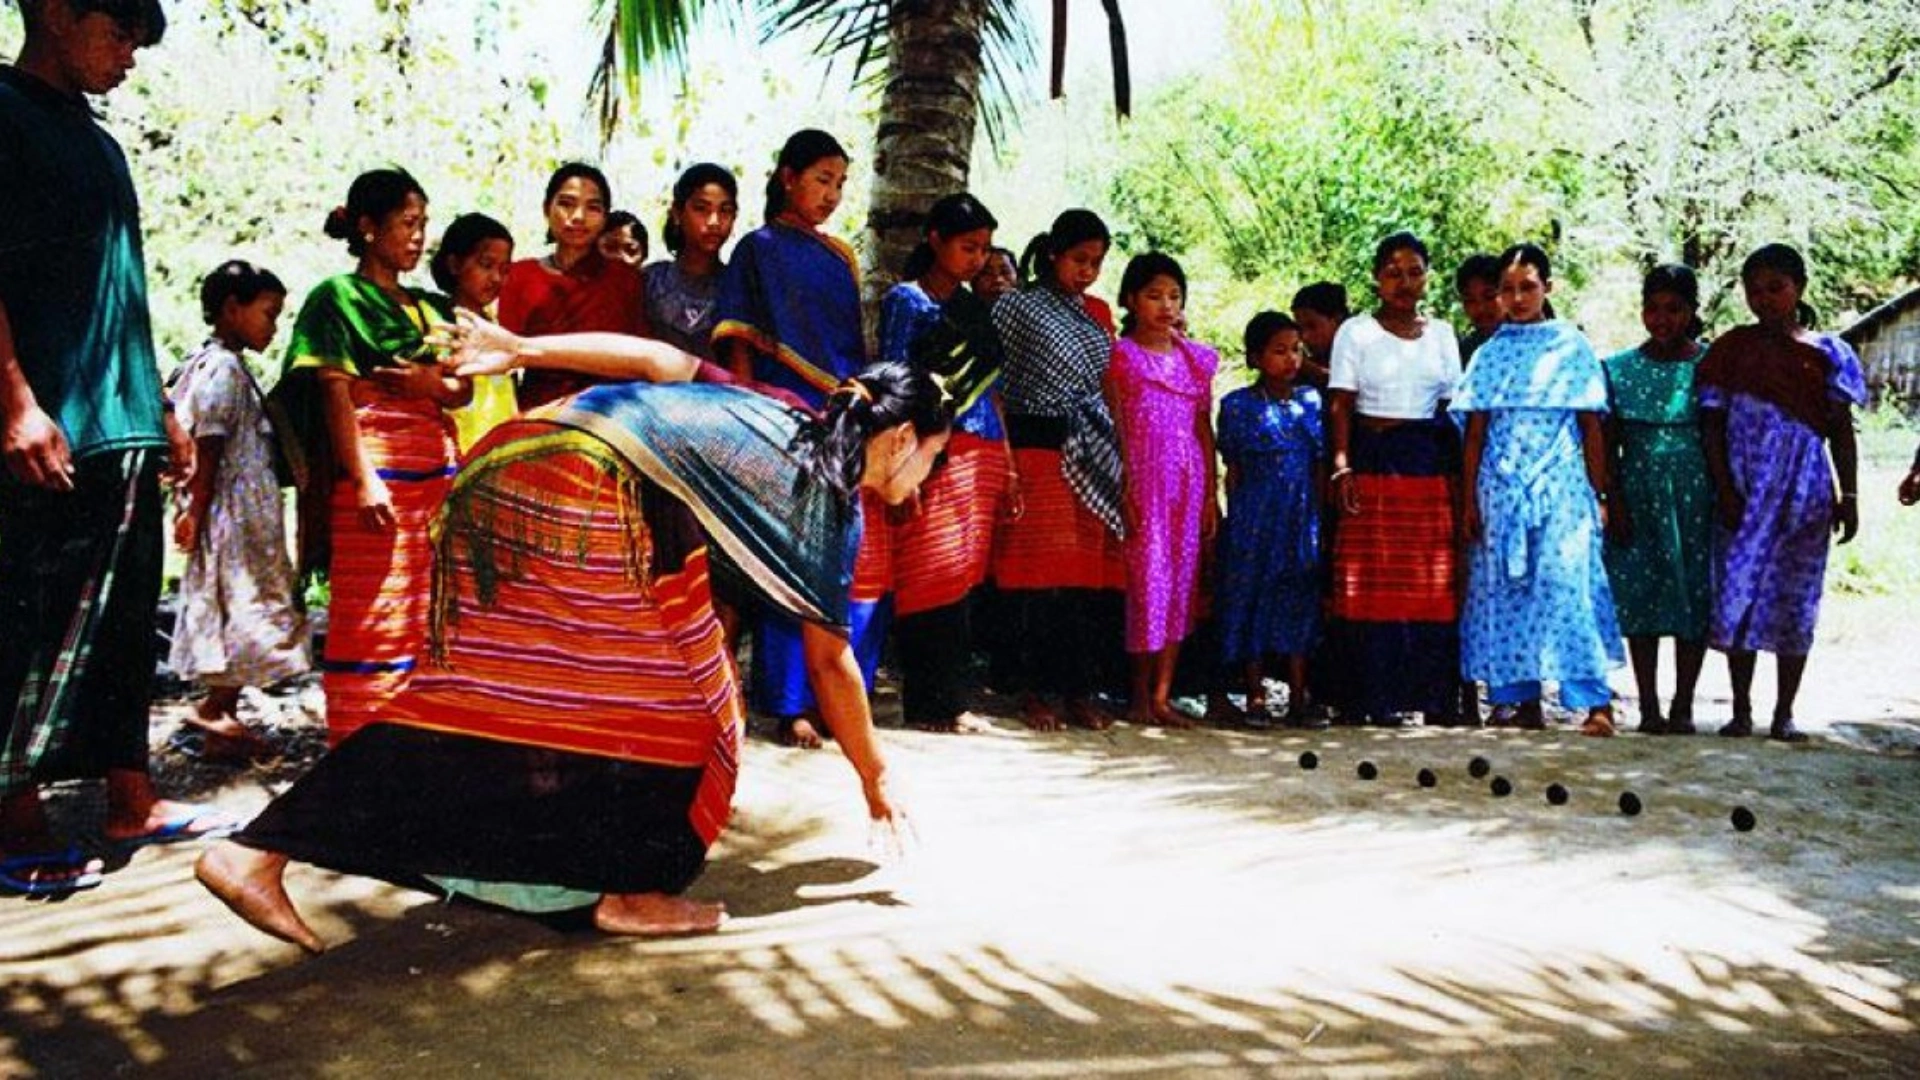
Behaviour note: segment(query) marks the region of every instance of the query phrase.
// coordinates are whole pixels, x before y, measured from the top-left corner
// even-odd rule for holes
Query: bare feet
[[[1043,732],[1060,731],[1064,725],[1058,714],[1042,699],[1036,695],[1027,695],[1022,702],[1021,719],[1031,730]]]
[[[1617,732],[1612,721],[1612,712],[1610,708],[1602,707],[1590,710],[1586,720],[1579,729],[1582,735],[1593,737],[1612,737]]]
[[[230,717],[213,718],[191,717],[185,722],[203,734],[201,757],[205,761],[227,764],[246,764],[258,761],[267,761],[279,756],[279,751],[274,745],[241,724],[237,719]]]
[[[804,716],[781,720],[780,741],[785,746],[804,749],[819,749],[823,744],[820,735],[809,719]]]
[[[296,944],[313,955],[322,952],[325,946],[294,909],[283,887],[283,875],[288,860],[285,855],[249,848],[232,841],[220,841],[204,852],[196,863],[195,874],[200,883],[243,920],[266,934]]]
[[[660,893],[639,894],[604,894],[594,909],[593,924],[603,932],[626,935],[652,936],[711,933],[719,929],[726,917],[724,904],[691,900]]]
[[[1083,698],[1076,698],[1066,701],[1066,721],[1072,725],[1094,731],[1104,731],[1112,726],[1112,718],[1090,701]]]
[[[963,712],[949,720],[914,720],[906,721],[905,726],[913,730],[931,733],[950,734],[977,734],[991,729],[991,723],[971,712]]]
[[[1168,701],[1163,700],[1152,703],[1152,714],[1154,722],[1168,729],[1185,730],[1195,728],[1194,722],[1183,713],[1176,709]]]

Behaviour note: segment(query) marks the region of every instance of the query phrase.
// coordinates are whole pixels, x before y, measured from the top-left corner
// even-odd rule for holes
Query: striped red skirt
[[[1024,510],[1020,516],[999,522],[991,570],[996,585],[1003,590],[1104,589],[1125,590],[1126,572],[1122,545],[1096,516],[1075,498],[1062,473],[1062,453],[1057,449],[1019,447],[1013,451]]]
[[[464,518],[485,522],[491,548],[481,565],[457,529],[443,543],[450,565],[441,569],[439,614],[442,658],[417,675],[388,718],[409,726],[599,757],[703,770],[688,816],[694,831],[710,845],[726,825],[735,781],[745,711],[711,599],[706,547],[676,554],[673,539],[623,516],[620,478],[609,473],[609,456],[562,451],[512,460],[461,491]],[[646,499],[676,502],[657,488],[645,487]],[[658,523],[660,507],[649,507],[645,520]],[[517,423],[495,433],[510,436]]]
[[[957,431],[947,444],[945,465],[922,487],[917,513],[894,529],[895,614],[905,616],[955,605],[987,579],[992,557],[995,530],[1008,482],[1006,444]]]
[[[356,417],[363,449],[390,493],[397,526],[390,532],[377,532],[361,524],[353,482],[342,478],[333,487],[329,507],[332,541],[328,572],[330,596],[327,633],[322,665],[330,745],[336,746],[359,727],[383,716],[420,661],[425,638],[432,563],[428,528],[444,500],[457,457],[453,425],[437,405],[426,400],[401,398],[355,383]]]

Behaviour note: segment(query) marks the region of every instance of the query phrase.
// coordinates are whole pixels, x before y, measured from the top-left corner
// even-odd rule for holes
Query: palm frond
[[[598,115],[603,138],[608,137],[619,123],[622,103],[639,99],[642,73],[657,64],[666,67],[674,77],[684,80],[688,69],[687,42],[692,31],[709,17],[731,17],[745,13],[747,0],[595,0],[594,22],[607,28],[589,86],[589,95]]]
[[[792,32],[813,35],[812,51],[825,59],[849,61],[854,85],[869,86],[885,75],[891,0],[790,0],[784,3],[759,0],[767,16],[762,38],[769,40]],[[1001,148],[1019,104],[1026,98],[1025,77],[1035,67],[1034,33],[1021,0],[989,0],[984,27],[983,82],[977,99],[989,144]]]

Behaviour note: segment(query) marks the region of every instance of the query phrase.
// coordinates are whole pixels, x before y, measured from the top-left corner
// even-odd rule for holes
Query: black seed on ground
[[[1620,811],[1627,816],[1636,816],[1641,813],[1643,807],[1640,798],[1634,793],[1629,791],[1621,794],[1618,801]]]
[[[1505,797],[1511,794],[1513,789],[1511,782],[1503,776],[1497,776],[1492,781],[1490,786],[1492,793],[1495,797]]]
[[[1736,806],[1731,812],[1731,821],[1735,829],[1740,832],[1749,832],[1756,826],[1756,817],[1749,809],[1743,806]]]
[[[1561,784],[1556,782],[1548,786],[1546,790],[1546,799],[1551,804],[1557,806],[1567,803],[1569,796],[1568,790]]]
[[[1360,779],[1370,781],[1375,779],[1378,775],[1378,770],[1374,763],[1370,761],[1362,761],[1357,768],[1357,774]]]
[[[1420,787],[1425,788],[1432,788],[1436,786],[1437,782],[1437,777],[1431,769],[1423,768],[1417,773],[1417,781]]]
[[[1299,758],[1299,766],[1305,770],[1315,770],[1320,762],[1317,756],[1313,751],[1306,751],[1301,754]]]
[[[1470,762],[1468,772],[1473,778],[1478,779],[1486,777],[1490,771],[1490,763],[1485,757],[1474,757]]]

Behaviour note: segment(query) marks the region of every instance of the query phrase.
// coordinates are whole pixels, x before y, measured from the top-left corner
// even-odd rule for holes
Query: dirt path
[[[0,903],[0,1076],[306,1076],[995,1077],[1181,1076],[1912,1076],[1920,1072],[1920,678],[1920,615],[1908,597],[1836,603],[1811,667],[1803,717],[1820,738],[1804,749],[1753,741],[1427,731],[1260,734],[1214,731],[1031,735],[1009,722],[974,737],[885,734],[924,842],[903,864],[872,865],[856,787],[838,754],[748,748],[735,822],[694,893],[727,901],[735,918],[719,936],[635,944],[300,867],[289,887],[333,950],[311,961],[241,925],[190,882],[191,847],[144,850],[116,867],[102,888],[54,904]],[[213,794],[236,809],[258,805],[296,769],[247,773]],[[1499,800],[1466,771],[1482,755],[1517,788]],[[1725,717],[1724,681],[1714,660],[1701,718]],[[1727,821],[1734,804],[1752,808],[1759,827],[1737,834]],[[57,807],[71,821],[93,820],[87,797]],[[1624,789],[1645,801],[1634,819],[1614,808]],[[1572,792],[1564,808],[1541,797],[1554,780]],[[1375,762],[1379,780],[1356,779],[1359,761]]]

